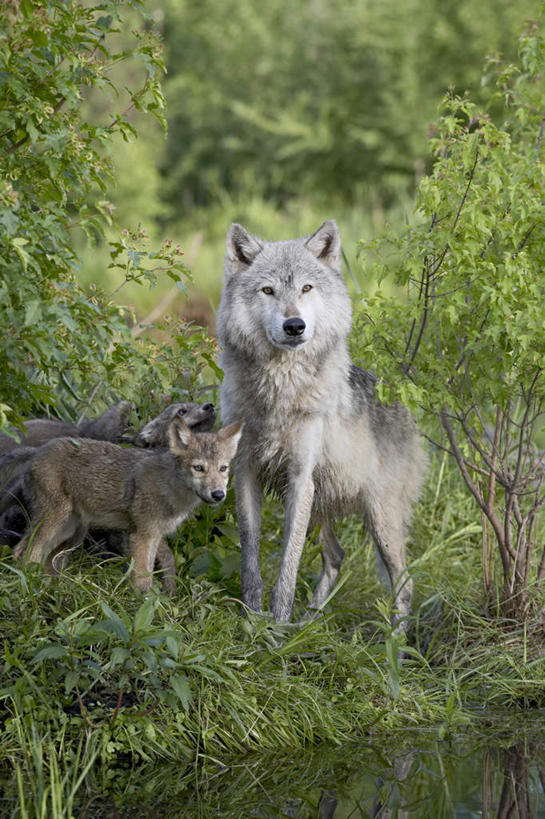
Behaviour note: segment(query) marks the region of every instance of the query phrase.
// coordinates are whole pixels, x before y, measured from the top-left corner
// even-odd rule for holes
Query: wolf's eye
[[[308,292],[312,289],[312,285],[308,284],[307,284],[302,287],[302,292],[304,293]]]
[[[200,472],[204,471],[204,467],[200,464],[193,464],[192,467],[195,471]]]
[[[180,416],[184,416],[187,412],[187,409],[185,408],[180,408],[178,411],[178,415]]]
[[[270,286],[266,286],[262,288],[262,292],[267,295],[273,295],[273,290]]]
[[[227,465],[221,465],[219,471],[222,472],[226,472],[228,468]]]

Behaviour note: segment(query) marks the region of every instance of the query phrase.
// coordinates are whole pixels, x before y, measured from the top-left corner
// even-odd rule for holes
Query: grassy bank
[[[545,665],[543,629],[538,612],[524,626],[490,617],[495,601],[484,599],[481,588],[478,526],[468,524],[470,508],[454,474],[440,458],[432,467],[432,477],[414,527],[412,552],[417,598],[404,660],[398,661],[398,638],[389,628],[389,603],[377,584],[372,553],[355,520],[347,521],[341,534],[348,553],[342,577],[325,616],[316,621],[281,626],[261,615],[240,616],[236,537],[229,503],[217,522],[208,511],[183,529],[176,546],[180,587],[174,601],[154,593],[144,600],[132,593],[127,562],[120,558],[101,559],[81,551],[57,580],[42,576],[40,568],[17,566],[5,549],[0,574],[4,645],[0,709],[3,740],[0,759],[5,781],[19,793],[28,815],[69,815],[68,803],[75,798],[91,768],[108,789],[106,772],[128,767],[175,764],[194,771],[194,763],[229,765],[229,761],[246,754],[294,754],[310,747],[333,746],[370,739],[379,746],[399,745],[418,728],[439,739],[450,736],[469,724],[487,726],[495,713],[515,715],[542,707],[545,701]],[[281,510],[271,502],[265,518],[263,571],[269,588],[278,566]],[[301,613],[319,569],[319,546],[311,539],[298,586],[298,606]]]

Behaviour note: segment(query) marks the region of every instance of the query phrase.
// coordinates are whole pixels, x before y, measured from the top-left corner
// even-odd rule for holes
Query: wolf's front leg
[[[297,573],[305,541],[312,508],[314,493],[314,484],[311,476],[304,476],[298,475],[290,478],[286,503],[286,513],[284,529],[284,545],[281,568],[278,579],[271,596],[271,609],[276,621],[289,621],[291,614],[295,593]]]
[[[290,619],[295,593],[297,572],[305,541],[314,498],[314,487],[313,474],[318,454],[322,449],[323,429],[323,419],[311,417],[293,426],[291,432],[292,436],[291,459],[288,476],[282,562],[278,579],[271,596],[271,609],[276,620],[286,621]]]
[[[158,549],[162,539],[161,535],[153,532],[145,531],[136,531],[131,534],[129,540],[129,550],[134,562],[134,584],[139,592],[145,594],[150,590],[152,585],[154,564]]]
[[[259,566],[259,542],[261,523],[261,506],[262,488],[255,471],[247,461],[241,460],[236,466],[235,481],[236,504],[241,551],[241,575],[242,601],[250,608],[256,611],[262,611],[262,581]]]

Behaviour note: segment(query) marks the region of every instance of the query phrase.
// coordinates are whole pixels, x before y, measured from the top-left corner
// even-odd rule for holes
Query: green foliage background
[[[436,0],[361,2],[259,2],[173,1],[146,5],[163,39],[167,72],[163,85],[168,104],[168,139],[147,124],[133,145],[118,141],[111,151],[118,178],[111,196],[121,225],[143,221],[160,238],[168,234],[181,243],[191,262],[196,286],[215,307],[219,298],[226,226],[236,219],[256,233],[275,239],[311,231],[326,218],[335,217],[341,226],[345,250],[360,288],[366,290],[371,286],[356,264],[357,241],[375,235],[387,222],[396,225],[412,219],[414,183],[432,166],[427,136],[443,94],[451,85],[460,95],[469,88],[476,103],[481,99],[483,71],[487,56],[515,59],[518,37],[540,6],[532,0],[492,0],[477,11],[472,2],[441,3]],[[103,278],[106,254],[99,249],[84,255],[84,281]],[[149,311],[157,297],[135,289],[126,292],[143,313]]]
[[[482,396],[495,367],[495,402],[509,395],[505,363],[515,347],[527,375],[540,370],[541,171],[533,159],[542,92],[536,63],[544,58],[542,41],[534,37],[520,86],[534,106],[530,117],[505,124],[505,96],[495,96],[494,62],[514,59],[525,19],[538,13],[535,2],[495,0],[476,10],[474,2],[313,0],[304,3],[198,0],[86,4],[13,0],[0,6],[0,318],[0,425],[45,411],[74,419],[122,397],[134,399],[144,415],[159,407],[162,392],[199,398],[218,377],[213,343],[178,322],[184,301],[171,296],[190,284],[214,305],[219,295],[225,230],[232,219],[271,239],[307,233],[330,216],[340,223],[353,290],[364,291],[354,343],[355,359],[371,368],[403,363],[403,325],[419,316],[418,303],[384,300],[421,274],[422,254],[445,259],[444,280],[454,294],[441,317],[450,355],[465,336],[483,357],[476,384]],[[399,636],[390,628],[391,600],[381,597],[371,555],[354,520],[346,522],[341,536],[348,553],[330,614],[301,628],[274,624],[265,617],[239,617],[238,549],[231,496],[219,522],[209,511],[190,522],[173,544],[180,574],[177,598],[135,599],[123,560],[101,563],[84,553],[53,583],[36,569],[16,567],[4,546],[0,590],[5,635],[0,706],[3,742],[0,762],[21,815],[73,815],[86,774],[94,767],[101,792],[114,789],[122,802],[126,779],[116,762],[206,764],[213,779],[218,760],[250,750],[297,750],[319,741],[337,743],[377,731],[389,745],[411,726],[430,727],[441,739],[475,719],[476,709],[543,706],[543,628],[539,615],[521,624],[499,618],[500,583],[494,575],[482,601],[482,523],[445,454],[434,459],[410,550],[417,592],[407,661],[399,663]],[[418,380],[411,369],[381,389],[436,413],[445,374],[435,356],[433,322],[414,361],[436,377]],[[484,337],[474,332],[457,271],[467,265],[480,275],[479,309],[490,306],[507,321],[487,325]],[[282,513],[272,502],[265,509],[263,571],[268,588],[279,567]],[[372,295],[385,268],[357,261],[357,240],[374,237],[387,224],[394,226],[375,247],[399,282]],[[319,572],[319,544],[311,537],[301,569],[296,606],[302,612]],[[495,284],[497,269],[516,279],[517,315],[511,324],[512,292]],[[153,338],[138,325],[167,293]],[[470,196],[463,198],[477,149],[483,161]],[[453,86],[437,130],[429,130],[447,86]],[[481,257],[494,221],[494,266]],[[160,81],[169,103],[167,139]],[[501,191],[503,210],[486,197]],[[488,109],[469,127],[480,102]],[[487,346],[501,352],[487,365]],[[442,152],[442,139],[455,145],[451,154]],[[432,212],[442,229],[429,232]],[[456,202],[469,204],[459,221]]]

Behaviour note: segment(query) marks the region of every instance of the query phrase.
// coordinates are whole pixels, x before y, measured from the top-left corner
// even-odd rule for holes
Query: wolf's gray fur
[[[297,572],[309,522],[322,524],[323,568],[311,606],[320,610],[334,585],[344,553],[334,533],[334,519],[351,512],[363,515],[375,542],[379,574],[390,589],[395,588],[398,617],[404,618],[411,608],[412,580],[406,576],[405,539],[413,504],[420,491],[426,460],[417,428],[408,411],[400,405],[382,406],[374,396],[375,377],[351,363],[346,342],[351,325],[351,305],[340,270],[341,250],[339,232],[335,221],[327,221],[311,236],[288,241],[268,242],[250,235],[239,224],[232,225],[227,236],[225,281],[217,317],[217,332],[222,350],[223,380],[220,412],[225,423],[244,417],[245,426],[236,461],[235,481],[242,560],[242,599],[251,609],[262,609],[262,583],[259,567],[259,544],[262,489],[271,487],[285,499],[286,509],[282,562],[279,577],[272,593],[271,608],[277,620],[289,620],[293,604]]]
[[[61,437],[82,437],[117,442],[121,437],[124,430],[127,425],[132,406],[130,402],[124,400],[111,407],[98,417],[90,420],[84,420],[77,425],[67,423],[57,419],[37,418],[30,419],[25,422],[25,430],[11,430],[19,437],[19,441],[10,435],[0,432],[0,455],[8,454],[21,445],[28,447],[38,447],[50,440]]]
[[[79,544],[91,526],[109,527],[129,534],[129,552],[134,560],[135,584],[143,592],[150,589],[154,564],[156,557],[164,573],[163,582],[168,592],[174,589],[174,560],[164,537],[174,532],[201,501],[214,506],[225,499],[230,461],[234,457],[241,432],[242,422],[231,425],[216,433],[193,434],[183,420],[176,415],[169,426],[169,450],[158,449],[145,454],[140,450],[121,447],[111,443],[87,439],[60,438],[42,446],[33,457],[25,481],[32,514],[26,534],[15,549],[15,556],[21,557],[28,548],[30,561],[43,562],[49,571],[54,570],[53,555]]]

